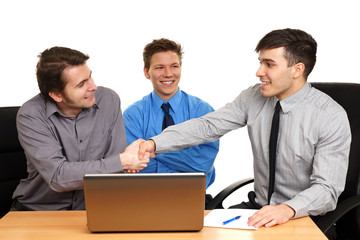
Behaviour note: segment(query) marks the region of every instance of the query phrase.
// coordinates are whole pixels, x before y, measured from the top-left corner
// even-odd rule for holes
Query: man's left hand
[[[264,226],[267,227],[271,227],[276,225],[285,223],[289,220],[295,215],[295,211],[290,207],[289,206],[284,204],[279,204],[281,205],[274,205],[276,206],[268,205],[263,207],[249,218],[248,220],[248,224],[249,226],[253,226],[257,228]]]

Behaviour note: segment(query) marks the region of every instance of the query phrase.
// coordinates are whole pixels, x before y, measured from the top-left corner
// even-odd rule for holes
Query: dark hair
[[[178,56],[180,60],[180,65],[182,61],[182,54],[183,54],[181,45],[175,42],[168,39],[162,38],[160,39],[154,40],[150,43],[145,46],[143,53],[144,67],[147,69],[151,68],[150,67],[150,62],[151,58],[155,53],[162,52],[171,51],[175,52]]]
[[[284,47],[284,56],[288,61],[288,65],[289,67],[301,62],[305,65],[304,76],[306,80],[313,69],[316,62],[316,58],[317,44],[311,35],[301,30],[295,29],[291,29],[287,28],[287,29],[274,30],[264,36],[259,42],[255,50],[257,52],[266,49],[271,49],[275,48]]]
[[[43,97],[47,100],[53,101],[53,99],[49,96],[49,92],[62,92],[66,85],[67,81],[62,75],[63,70],[67,67],[72,66],[76,66],[80,65],[85,64],[89,57],[89,56],[84,54],[79,51],[68,48],[62,47],[54,47],[47,49],[38,55],[39,59],[36,68],[36,74],[39,88],[41,93]]]

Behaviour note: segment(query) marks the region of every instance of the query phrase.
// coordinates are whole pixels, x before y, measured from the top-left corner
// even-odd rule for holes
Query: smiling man
[[[37,65],[37,79],[41,93],[23,104],[18,113],[17,120],[17,126],[20,142],[26,154],[28,177],[21,180],[13,195],[14,201],[12,210],[78,210],[85,209],[85,205],[83,189],[83,175],[89,173],[113,173],[126,171],[137,171],[147,167],[148,157],[140,161],[137,156],[139,143],[144,140],[139,140],[126,148],[127,145],[119,97],[115,92],[107,88],[96,86],[90,70],[87,64],[88,56],[76,50],[62,47],[53,47],[42,52],[39,56],[39,61]]]
[[[147,139],[161,133],[168,125],[177,124],[181,123],[190,119],[199,117],[213,111],[213,108],[207,103],[179,89],[179,84],[181,75],[182,57],[182,50],[181,45],[164,38],[153,41],[145,46],[143,54],[144,66],[144,74],[146,78],[150,80],[153,86],[153,91],[148,95],[128,107],[124,112],[124,120],[128,144],[140,138]],[[206,187],[210,186],[213,182],[215,178],[215,170],[213,164],[219,148],[219,141],[212,142],[170,153],[161,154],[150,160],[148,167],[140,172],[158,173],[191,172],[202,172],[206,173]],[[168,109],[163,109],[166,104]]]
[[[303,31],[294,29],[283,29],[270,32],[259,41],[255,51],[259,53],[260,66],[256,74],[261,82],[241,92],[235,100],[222,108],[206,115],[166,129],[163,133],[140,144],[139,159],[146,152],[158,154],[204,143],[208,141],[214,141],[230,131],[247,125],[253,152],[254,162],[254,192],[249,193],[249,201],[233,206],[239,208],[254,208],[260,210],[248,219],[248,225],[258,227],[264,226],[269,227],[286,222],[290,219],[309,215],[318,216],[334,209],[340,194],[344,188],[348,164],[348,157],[351,139],[350,127],[345,110],[327,95],[312,87],[307,79],[315,64],[316,58],[317,43],[310,35]]]

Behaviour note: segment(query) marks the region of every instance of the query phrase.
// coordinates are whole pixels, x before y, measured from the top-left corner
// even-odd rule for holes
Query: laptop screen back
[[[205,173],[168,173],[164,174],[160,173],[139,173],[137,174],[88,174],[84,176],[84,187],[88,226],[89,230],[93,232],[149,231],[198,231],[202,229],[204,216],[205,190]]]

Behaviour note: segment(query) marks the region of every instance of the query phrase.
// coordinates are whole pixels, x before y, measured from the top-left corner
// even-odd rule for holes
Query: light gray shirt
[[[313,87],[307,82],[301,90],[281,101],[280,122],[277,151],[275,186],[271,199],[270,204],[275,205],[283,203],[288,205],[296,211],[295,217],[300,217],[308,215],[321,215],[336,208],[337,199],[344,188],[348,164],[348,160],[351,138],[350,126],[345,110],[327,95]],[[275,106],[278,100],[276,97],[266,98],[261,95],[261,88],[258,84],[243,91],[235,100],[216,111],[208,114],[203,117],[191,120],[179,125],[169,127],[161,134],[152,138],[156,144],[156,153],[162,153],[168,151],[173,151],[210,141],[214,141],[230,131],[247,125],[254,158],[254,188],[256,195],[256,201],[263,206],[267,204],[267,198],[269,178],[269,143],[271,124]]]
[[[95,94],[96,102],[94,106],[83,110],[76,118],[68,117],[62,114],[54,103],[44,100],[39,94],[24,104],[18,112],[17,125],[20,143],[24,149],[27,160],[27,170],[29,174],[27,179],[22,179],[12,196],[25,206],[35,210],[72,210],[85,209],[83,186],[83,176],[87,173],[114,173],[122,170],[119,153],[123,152],[127,144],[119,97],[114,91],[99,86]]]

